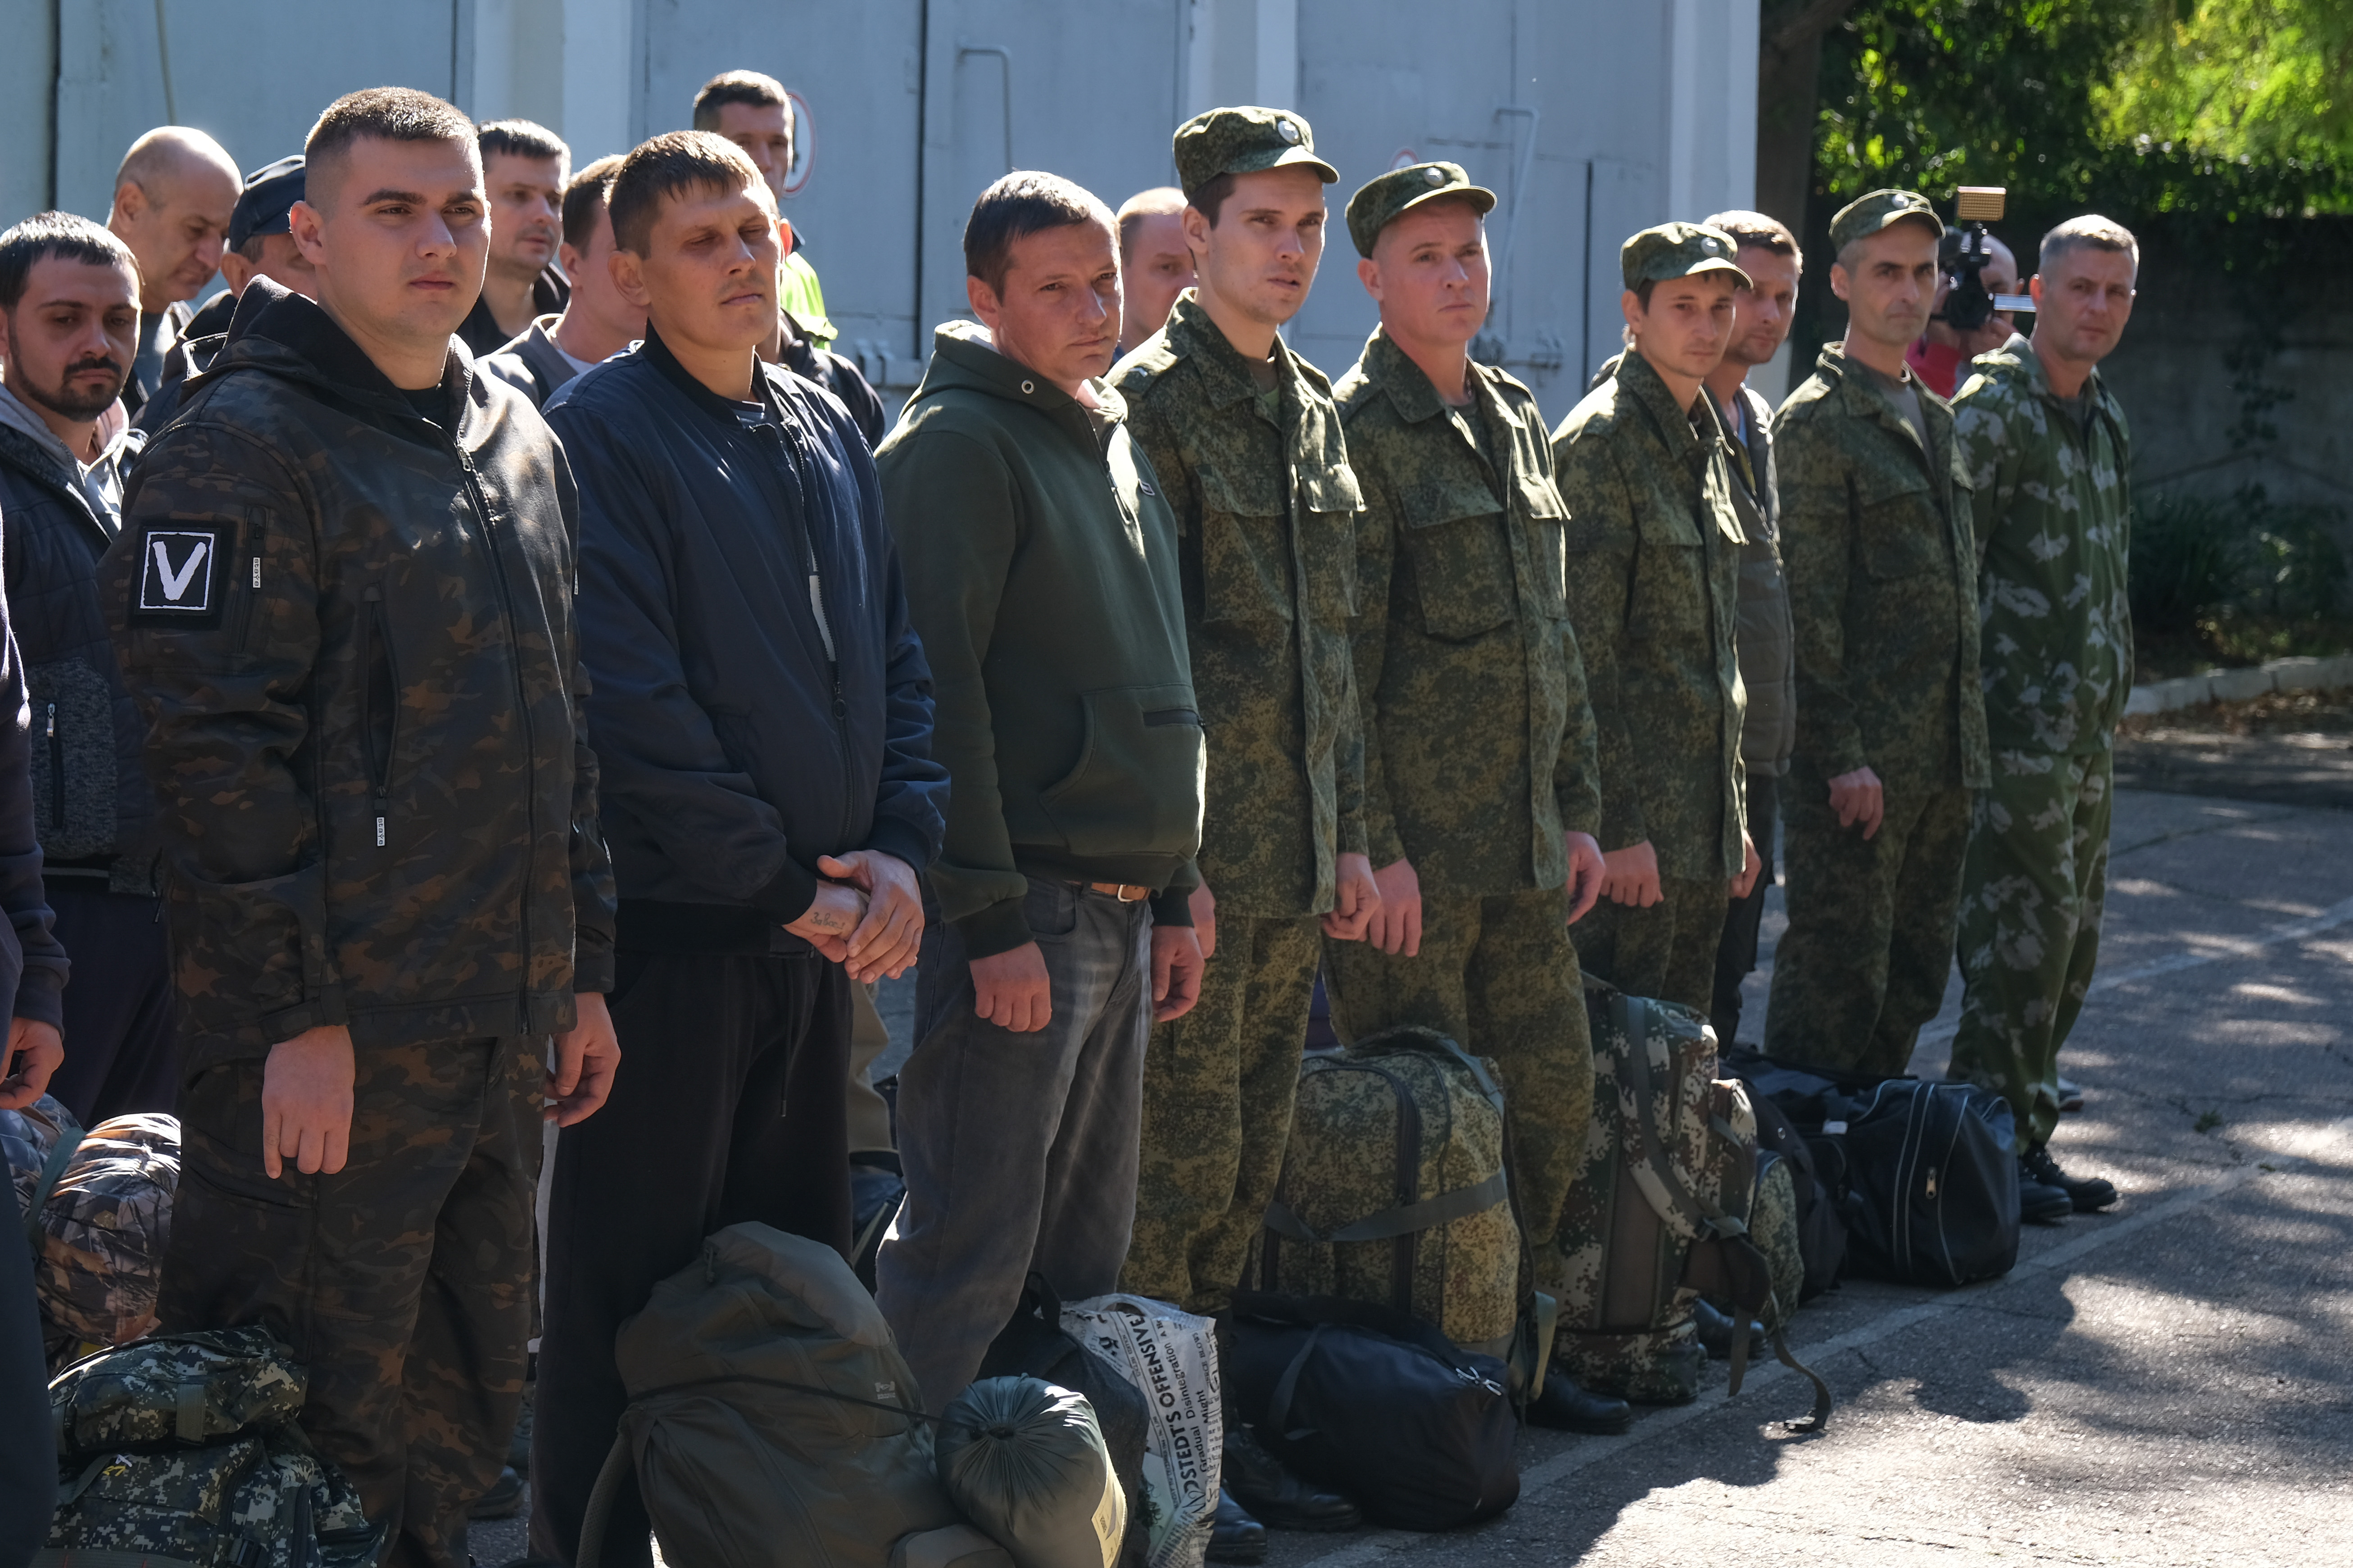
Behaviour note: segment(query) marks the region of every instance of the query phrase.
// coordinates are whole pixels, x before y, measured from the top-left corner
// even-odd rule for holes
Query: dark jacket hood
[[[322,306],[266,277],[256,276],[240,297],[221,349],[203,375],[190,382],[184,401],[217,378],[249,370],[258,370],[300,384],[353,411],[364,410],[405,416],[413,412],[406,398]],[[463,342],[450,339],[441,385],[454,406],[470,396],[474,380],[473,357]]]

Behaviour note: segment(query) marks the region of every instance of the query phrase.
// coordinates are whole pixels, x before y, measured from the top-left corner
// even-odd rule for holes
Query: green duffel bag
[[[52,1417],[60,1460],[59,1502],[46,1549],[35,1558],[36,1568],[364,1568],[375,1559],[383,1533],[364,1518],[356,1493],[338,1470],[313,1452],[297,1423],[308,1377],[265,1328],[249,1328],[154,1337],[96,1354],[65,1370],[51,1384]]]
[[[1392,1308],[1433,1324],[1462,1349],[1509,1360],[1534,1310],[1531,1269],[1513,1204],[1504,1097],[1489,1068],[1436,1030],[1402,1025],[1367,1035],[1337,1053],[1310,1055],[1303,1065],[1285,1161],[1246,1285],[1282,1295],[1335,1297]],[[1523,1368],[1535,1387],[1541,1366]]]
[[[630,1402],[585,1513],[576,1568],[596,1568],[613,1498],[633,1468],[665,1561],[695,1568],[887,1568],[900,1538],[959,1522],[934,1474],[933,1426],[881,1312],[839,1254],[820,1243],[747,1221],[709,1236],[700,1259],[656,1286],[647,1307],[619,1327],[616,1360]]]

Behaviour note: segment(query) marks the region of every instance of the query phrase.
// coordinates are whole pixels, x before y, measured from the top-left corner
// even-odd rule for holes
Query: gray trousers
[[[1050,977],[1052,1018],[1044,1031],[1016,1035],[975,1016],[973,982],[961,933],[930,910],[919,961],[915,1048],[901,1073],[898,1129],[907,1201],[879,1254],[877,1300],[916,1379],[925,1408],[937,1412],[971,1383],[990,1343],[1012,1317],[1029,1272],[1038,1270],[1066,1300],[1113,1291],[1130,1242],[1135,1204],[1142,1068],[1151,1015],[1148,905],[1032,877],[1024,910]]]

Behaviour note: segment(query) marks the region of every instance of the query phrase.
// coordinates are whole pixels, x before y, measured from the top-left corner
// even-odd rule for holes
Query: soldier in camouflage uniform
[[[1742,531],[1736,517],[1721,423],[1701,384],[1730,340],[1733,292],[1747,286],[1728,236],[1695,224],[1672,223],[1640,232],[1622,247],[1623,308],[1633,342],[1612,373],[1577,405],[1553,436],[1559,489],[1569,510],[1567,603],[1583,656],[1598,738],[1602,807],[1599,839],[1608,861],[1603,901],[1572,933],[1584,969],[1632,994],[1670,999],[1704,1013],[1729,899],[1746,893],[1756,865],[1745,834],[1739,745],[1745,701],[1735,652]],[[1698,327],[1685,323],[1672,303],[1697,305]]]
[[[2010,1099],[2031,1181],[2063,1191],[2077,1212],[2106,1207],[2116,1192],[2105,1179],[2067,1177],[2044,1149],[2058,1122],[2057,1055],[2084,1004],[2096,961],[2108,849],[2113,733],[2129,693],[2131,642],[2127,593],[2130,445],[2123,411],[2094,367],[2116,346],[2130,313],[2138,251],[2131,235],[2108,220],[2087,216],[2062,225],[2042,241],[2034,333],[1979,359],[1953,409],[1960,456],[1976,483],[1986,716],[1993,754],[1991,787],[1978,795],[1963,877],[1958,949],[1967,990],[1950,1070]]]
[[[1825,346],[1813,375],[1785,402],[1774,423],[1796,658],[1797,738],[1782,798],[1788,929],[1777,946],[1765,1047],[1775,1058],[1867,1076],[1903,1074],[1920,1026],[1938,1011],[1947,975],[1972,790],[1987,783],[1986,721],[1978,684],[1969,477],[1957,457],[1949,406],[1910,374],[1902,354],[1924,329],[1936,288],[1939,222],[1925,199],[1910,192],[1877,191],[1843,208],[1832,222],[1833,288],[1850,305],[1846,342]]]
[[[482,177],[471,124],[451,106],[408,89],[379,89],[337,100],[313,130],[296,237],[318,261],[319,303],[256,279],[248,328],[186,392],[182,411],[136,469],[100,579],[126,679],[145,720],[168,867],[167,904],[184,1019],[183,1167],[159,1307],[164,1331],[268,1323],[309,1372],[305,1432],[351,1479],[400,1568],[464,1564],[465,1506],[498,1478],[520,1404],[533,1300],[532,1213],[544,1114],[575,1122],[601,1104],[617,1057],[601,993],[610,986],[614,909],[572,620],[575,493],[562,449],[522,395],[482,377],[450,337],[483,275]],[[459,286],[423,304],[398,280],[419,255]],[[361,192],[425,190],[406,211]],[[369,350],[343,322],[370,321]]]
[[[1330,166],[1315,156],[1307,121],[1286,110],[1216,109],[1185,122],[1175,135],[1175,157],[1188,205],[1182,217],[1198,282],[1179,298],[1166,326],[1114,367],[1111,379],[1128,402],[1129,426],[1173,507],[1194,693],[1208,741],[1204,822],[1193,914],[1206,964],[1194,1010],[1154,1029],[1145,1061],[1137,1210],[1121,1288],[1208,1314],[1227,1307],[1282,1170],[1323,935],[1360,939],[1378,900],[1366,851],[1360,737],[1349,639],[1358,492],[1327,381],[1275,334],[1303,302],[1321,255]],[[1338,1494],[1308,1491],[1240,1433],[1229,1430],[1223,1486],[1271,1526],[1349,1528],[1358,1510]]]
[[[1335,1025],[1345,1039],[1398,1024],[1421,1024],[1497,1062],[1510,1099],[1518,1215],[1538,1260],[1539,1284],[1556,1291],[1561,1258],[1553,1239],[1591,1120],[1592,1064],[1577,959],[1566,922],[1588,910],[1600,891],[1599,788],[1584,671],[1566,605],[1565,508],[1553,483],[1550,446],[1532,392],[1501,370],[1470,362],[1466,349],[1487,316],[1489,273],[1482,218],[1495,200],[1454,163],[1430,163],[1384,174],[1351,198],[1347,222],[1383,321],[1335,392],[1366,510],[1358,525],[1355,656],[1364,742],[1367,836],[1383,900],[1366,942],[1327,942],[1325,960]],[[1584,1411],[1565,1375],[1545,1390],[1551,1424],[1618,1430],[1631,1415],[1613,1399]]]

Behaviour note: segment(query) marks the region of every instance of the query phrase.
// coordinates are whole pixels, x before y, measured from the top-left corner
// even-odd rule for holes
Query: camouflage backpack
[[[59,1500],[46,1550],[35,1558],[35,1568],[362,1568],[374,1562],[382,1533],[364,1518],[356,1492],[333,1467],[314,1454],[295,1421],[306,1394],[307,1375],[263,1327],[157,1336],[92,1356],[66,1370],[51,1384],[50,1397],[60,1464]]]
[[[1827,1386],[1789,1355],[1780,1326],[1787,1309],[1775,1307],[1778,1241],[1761,1250],[1750,1233],[1758,1181],[1756,1123],[1741,1084],[1716,1080],[1715,1035],[1700,1014],[1671,1003],[1630,996],[1588,976],[1587,998],[1595,1057],[1594,1110],[1582,1178],[1571,1191],[1560,1231],[1567,1282],[1555,1353],[1581,1385],[1645,1404],[1681,1405],[1696,1397],[1706,1359],[1694,1323],[1694,1303],[1703,1295],[1724,1304],[1736,1323],[1728,1386],[1736,1394],[1746,1375],[1750,1320],[1764,1316],[1777,1356],[1815,1384],[1814,1412],[1795,1429],[1819,1429],[1831,1406]],[[1793,1221],[1793,1198],[1778,1211]]]
[[[1511,1360],[1529,1306],[1526,1284],[1532,1278],[1512,1199],[1504,1094],[1487,1067],[1435,1030],[1403,1025],[1365,1037],[1340,1052],[1312,1055],[1303,1062],[1284,1164],[1246,1284],[1261,1290],[1293,1296],[1330,1296],[1388,1306],[1434,1325],[1461,1348]],[[1522,1370],[1540,1387],[1540,1365]]]

